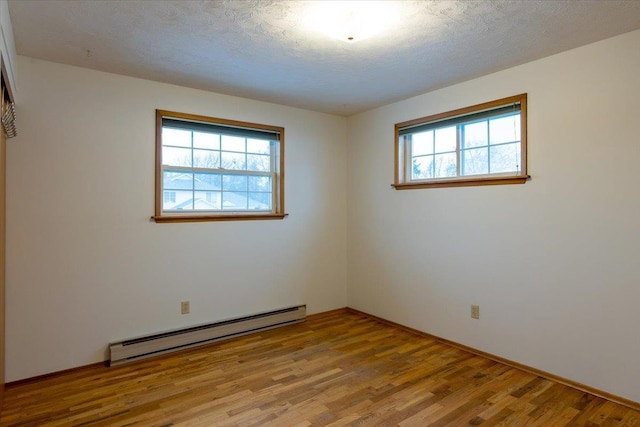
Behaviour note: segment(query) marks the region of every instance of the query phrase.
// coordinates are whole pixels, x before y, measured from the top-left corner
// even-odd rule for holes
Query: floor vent
[[[113,366],[179,350],[190,348],[218,341],[248,334],[304,321],[306,317],[306,304],[282,309],[196,326],[130,339],[110,344],[110,365]]]

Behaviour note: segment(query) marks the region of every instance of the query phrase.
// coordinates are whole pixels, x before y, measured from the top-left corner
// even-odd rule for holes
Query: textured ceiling
[[[334,40],[306,27],[303,20],[317,1],[245,0],[203,1],[100,1],[78,0],[39,1],[9,0],[9,6],[18,54],[88,68],[342,115],[348,115],[640,28],[640,0],[587,0],[397,1],[399,21],[387,32],[356,43]]]

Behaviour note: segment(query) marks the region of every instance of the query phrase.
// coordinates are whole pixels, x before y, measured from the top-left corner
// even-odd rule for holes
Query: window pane
[[[266,172],[270,171],[271,162],[270,160],[270,156],[266,155],[262,155],[248,154],[247,157],[247,170],[256,171],[266,171]]]
[[[188,148],[181,148],[167,147],[163,146],[162,151],[162,163],[163,165],[192,167],[192,160],[191,156],[192,154],[192,150]]]
[[[164,201],[163,206],[163,210],[193,210],[193,191],[175,191],[175,201]]]
[[[195,149],[193,151],[193,166],[197,168],[220,168],[220,151],[201,150]]]
[[[467,175],[488,174],[488,148],[478,148],[480,149],[461,150],[461,162],[462,166],[461,175]]]
[[[412,179],[426,179],[433,178],[433,156],[422,156],[420,157],[414,157],[412,167]]]
[[[237,192],[222,192],[222,208],[225,210],[247,210],[248,206],[247,193]]]
[[[429,132],[424,132],[413,134],[411,136],[412,156],[417,156],[429,154],[433,154],[433,131],[427,131]]]
[[[222,150],[229,151],[242,152],[246,152],[245,142],[245,138],[226,135],[222,135],[221,139],[222,143]]]
[[[194,148],[200,148],[214,150],[220,150],[220,135],[216,134],[200,132],[193,132],[193,140]]]
[[[221,174],[205,173],[194,173],[194,186],[196,190],[221,190]]]
[[[248,176],[248,190],[256,192],[268,192],[272,191],[271,182],[271,177],[263,176]]]
[[[164,174],[163,185],[163,189],[170,190],[189,190],[193,189],[193,174],[190,172],[184,172],[166,171],[165,169]]]
[[[221,192],[205,191],[195,191],[194,194],[194,210],[221,210]]]
[[[471,148],[480,146],[484,146],[488,145],[487,136],[487,121],[483,121],[475,123],[472,124],[464,125],[464,137],[462,143],[462,148]]]
[[[240,191],[247,192],[247,175],[224,175],[222,181],[222,187],[224,191]]]
[[[510,116],[491,120],[490,121],[490,144],[498,144],[508,142],[520,141],[520,114]]]
[[[163,128],[162,133],[162,144],[167,145],[185,147],[191,147],[191,131],[187,130],[174,129],[170,128]]]
[[[490,158],[490,169],[491,173],[517,172],[520,168],[520,143],[514,143],[491,147]]]
[[[247,152],[251,153],[262,154],[270,154],[270,141],[265,140],[251,139],[247,139]]]
[[[271,210],[271,206],[272,194],[270,193],[248,193],[248,208],[251,210]]]
[[[457,176],[456,159],[456,153],[447,153],[447,154],[434,155],[435,171],[434,177],[438,178],[443,177],[453,177]]]
[[[452,151],[456,151],[456,134],[457,134],[455,125],[450,127],[442,128],[435,130],[435,152],[440,153]]]
[[[227,169],[238,170],[246,170],[246,155],[242,153],[222,152],[221,155],[221,168]]]

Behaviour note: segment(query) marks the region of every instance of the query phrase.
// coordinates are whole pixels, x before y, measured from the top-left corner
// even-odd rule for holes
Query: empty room
[[[278,0],[0,0],[1,118],[0,181],[0,426],[640,426],[640,166],[640,0],[595,0],[290,1]]]

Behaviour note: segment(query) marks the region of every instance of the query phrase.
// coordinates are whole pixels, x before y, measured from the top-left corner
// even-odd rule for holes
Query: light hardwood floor
[[[5,403],[0,419],[1,426],[197,426],[458,426],[471,425],[494,426],[640,426],[640,413],[591,395],[394,327],[355,313],[337,313],[298,324],[196,349],[113,368],[94,366],[36,381],[9,386],[5,393]]]

